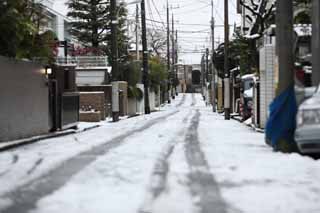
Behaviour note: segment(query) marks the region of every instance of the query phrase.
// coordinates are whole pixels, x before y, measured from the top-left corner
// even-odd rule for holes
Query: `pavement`
[[[180,94],[171,104],[166,106],[159,112],[123,120],[117,123],[106,123],[92,130],[62,137],[43,140],[40,142],[12,150],[4,151],[0,155],[0,213],[20,213],[24,212],[41,213],[67,212],[74,213],[108,212],[113,213],[224,213],[255,213],[320,212],[320,188],[318,181],[320,177],[320,162],[297,154],[285,154],[273,152],[264,142],[264,134],[257,132],[234,120],[227,121],[220,115],[212,113],[210,107],[206,107],[200,94]]]
[[[78,125],[78,129],[69,129],[50,133],[37,136],[10,141],[0,142],[0,152],[5,151],[23,146],[38,142],[40,142],[46,139],[61,137],[68,135],[73,134],[79,133],[91,130],[92,129],[100,127],[101,124],[90,123],[84,122],[80,122]]]

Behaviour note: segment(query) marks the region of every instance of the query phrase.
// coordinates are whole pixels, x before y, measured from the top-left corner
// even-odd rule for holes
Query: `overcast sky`
[[[183,63],[191,64],[200,62],[202,53],[197,52],[203,50],[207,47],[211,47],[210,43],[211,41],[210,31],[211,9],[211,0],[169,0],[169,5],[172,10],[170,11],[174,13],[176,24],[176,29],[178,30],[179,44],[179,50],[180,52],[179,56]],[[147,19],[153,20],[161,22],[166,22],[166,8],[167,0],[146,0]],[[216,43],[223,41],[224,37],[223,27],[224,19],[223,21],[224,13],[224,0],[214,0],[214,14],[216,25],[215,31],[216,39],[215,38]],[[234,25],[234,23],[240,24],[240,16],[236,14],[236,0],[229,0],[229,19],[230,25]],[[68,0],[55,0],[54,8],[60,12],[66,15],[67,9],[64,3]],[[159,30],[165,30],[163,24],[149,21],[147,21],[147,26]],[[128,5],[129,13],[129,18],[133,18],[135,11],[135,5]],[[194,34],[192,31],[202,31]],[[132,2],[132,0],[125,0],[125,2]],[[198,53],[190,53],[192,52],[196,52]],[[171,21],[171,14],[170,19]]]

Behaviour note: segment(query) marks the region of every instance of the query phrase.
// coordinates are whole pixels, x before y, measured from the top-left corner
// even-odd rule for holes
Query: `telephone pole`
[[[136,33],[136,58],[138,62],[140,60],[139,53],[139,7],[137,3],[136,8],[136,25],[135,29]]]
[[[211,0],[211,4],[212,8],[211,15],[212,16],[211,20],[211,24],[212,42],[212,56],[211,60],[212,64],[212,86],[211,84],[212,92],[212,104],[213,112],[216,112],[216,96],[215,73],[215,68],[214,64],[215,48],[214,44],[215,40],[215,23],[213,11],[214,9],[214,5],[213,0]]]
[[[175,73],[174,75],[175,69],[175,46],[174,25],[174,16],[172,12],[172,32],[171,36],[172,42],[172,61],[171,74],[172,78],[171,76],[172,83],[171,92],[172,99],[175,99],[175,95],[173,90],[173,86],[175,86]]]
[[[277,50],[279,73],[279,78],[277,95],[279,95],[290,87],[294,84],[294,67],[293,44],[293,11],[292,0],[283,0],[277,1],[277,5],[276,24],[277,28],[276,29],[276,38]]]
[[[177,66],[178,62],[178,30],[176,30],[176,34],[175,47],[176,45],[175,52],[175,57],[176,55],[175,60],[176,66],[175,73],[175,77],[177,84],[179,80],[178,77],[178,64]],[[175,84],[176,97],[177,95],[178,97],[178,94],[177,85]]]
[[[168,78],[168,90],[165,92],[168,92],[167,97],[168,95],[168,101],[169,105],[171,103],[169,91],[171,88],[171,74],[170,57],[170,22],[169,5],[167,0],[167,62]]]
[[[207,84],[209,80],[209,48],[206,48],[205,59],[205,64],[206,80],[205,86],[206,90],[206,104],[209,104],[209,93]]]
[[[225,120],[230,120],[230,76],[228,59],[229,51],[228,52],[229,44],[229,16],[228,12],[229,12],[228,4],[228,0],[224,0],[224,11],[225,21],[224,25],[225,35],[224,41],[225,39],[224,46],[224,73],[225,77],[224,82],[225,88],[224,92],[225,97],[224,102]]]
[[[119,103],[119,89],[117,81],[119,72],[118,71],[118,52],[117,31],[118,20],[117,13],[117,4],[116,0],[111,0],[110,4],[111,14],[111,38],[112,42],[111,42],[112,62],[112,114],[113,122],[117,122],[119,119],[119,110],[120,112]]]
[[[143,56],[143,78],[144,88],[145,108],[145,114],[150,114],[149,94],[149,71],[148,58],[149,54],[147,45],[146,26],[146,15],[145,4],[145,0],[142,0],[141,3],[141,10],[142,30],[142,36]]]
[[[313,86],[318,86],[320,82],[320,59],[319,61],[320,53],[320,1],[318,0],[313,0],[312,5],[312,80]]]
[[[206,48],[206,60],[205,58],[206,62],[205,68],[206,72],[206,84],[208,82],[209,78],[209,48]]]
[[[229,59],[229,13],[229,7],[228,0],[224,0],[224,76],[224,103],[224,112],[225,120],[230,120],[230,80],[229,63],[228,59]]]

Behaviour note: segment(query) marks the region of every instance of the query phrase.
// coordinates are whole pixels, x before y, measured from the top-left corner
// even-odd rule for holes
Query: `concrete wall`
[[[1,57],[0,58],[0,74],[1,72],[0,84],[0,141],[4,141],[17,139],[47,133],[49,129],[49,116],[48,89],[45,76],[42,72],[42,67],[33,63],[11,60]]]
[[[149,99],[150,109],[151,111],[155,111],[156,109],[156,93],[153,91],[149,90]]]
[[[131,116],[136,115],[137,113],[137,102],[136,98],[128,98],[128,115]]]
[[[119,81],[119,90],[121,91],[122,95],[120,97],[120,116],[124,116],[128,115],[128,83],[123,81]]]
[[[269,106],[272,102],[275,96],[276,81],[275,78],[276,78],[275,73],[275,46],[273,45],[267,45],[260,49],[260,127],[264,129],[269,115]]]
[[[104,83],[105,77],[105,71],[103,70],[91,70],[89,71],[77,70],[76,75],[76,84],[79,86],[93,85],[94,86],[101,85]]]

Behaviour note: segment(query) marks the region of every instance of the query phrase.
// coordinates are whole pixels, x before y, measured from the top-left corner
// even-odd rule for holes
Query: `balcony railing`
[[[65,66],[67,65],[71,66],[70,65],[76,66],[78,68],[87,68],[100,67],[98,68],[104,67],[108,67],[108,58],[105,56],[79,56],[75,57],[60,57],[56,58],[56,64],[59,65]]]

